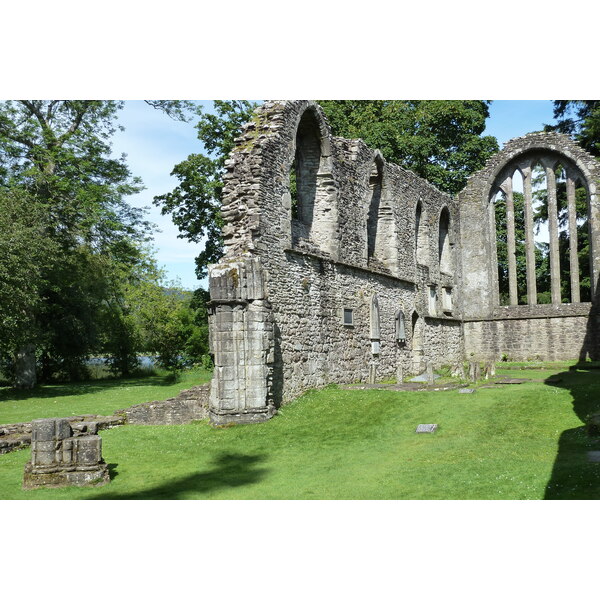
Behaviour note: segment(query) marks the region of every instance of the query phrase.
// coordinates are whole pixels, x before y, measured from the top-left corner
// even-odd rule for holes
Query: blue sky
[[[206,288],[206,281],[197,281],[194,259],[203,247],[177,237],[179,232],[172,222],[170,216],[161,216],[159,208],[152,206],[153,197],[170,191],[177,185],[177,180],[169,175],[173,167],[192,153],[203,152],[203,148],[196,135],[195,122],[185,123],[175,121],[141,101],[127,101],[120,115],[120,123],[125,127],[125,131],[116,133],[113,143],[113,149],[116,154],[126,153],[128,163],[133,174],[141,177],[146,187],[144,191],[130,198],[131,205],[151,207],[147,218],[158,225],[160,232],[156,232],[154,243],[157,261],[166,271],[169,279],[178,279],[184,288],[194,289],[201,285]],[[490,117],[487,122],[485,134],[495,136],[501,146],[512,138],[542,129],[543,125],[554,122],[552,102],[531,100],[519,101],[494,101],[490,108]],[[212,105],[211,101],[198,101],[209,111]]]

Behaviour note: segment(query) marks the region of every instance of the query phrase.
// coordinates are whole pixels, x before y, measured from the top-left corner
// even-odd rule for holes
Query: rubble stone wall
[[[467,356],[475,360],[499,360],[506,359],[512,361],[591,359],[598,360],[597,346],[592,328],[596,317],[581,315],[573,316],[499,319],[468,322],[464,322],[465,351]]]
[[[572,179],[583,182],[588,193],[593,289],[600,274],[600,163],[563,134],[536,133],[512,140],[471,178],[457,198],[443,193],[407,169],[386,162],[380,152],[359,141],[333,137],[320,106],[308,101],[264,102],[244,128],[226,164],[223,205],[225,257],[210,269],[211,314],[209,319],[215,366],[209,410],[212,423],[255,422],[269,418],[278,406],[310,388],[333,383],[379,381],[424,370],[429,361],[436,367],[455,364],[473,356],[486,359],[567,358],[595,354],[595,296],[590,303],[519,306],[499,307],[495,223],[491,198],[517,167],[530,173],[534,162],[541,159],[549,170],[562,163]]]
[[[411,172],[385,161],[378,151],[368,148],[362,141],[333,138],[320,107],[308,101],[264,103],[242,133],[226,165],[223,209],[226,256],[210,270],[211,307],[211,341],[215,362],[210,409],[213,422],[251,422],[269,417],[277,406],[305,390],[331,383],[365,381],[374,371],[378,380],[394,378],[400,365],[406,373],[422,372],[428,359],[438,366],[462,360],[463,351],[456,285],[460,267],[457,243],[459,238],[457,202]],[[441,272],[439,226],[443,210],[449,217],[446,272]],[[371,328],[371,305],[374,295],[379,299],[380,335],[374,347]],[[416,311],[422,331],[418,352],[413,352],[412,317]],[[396,341],[396,320],[399,310],[405,315],[406,343]],[[258,333],[249,314],[261,302],[263,328]],[[416,261],[417,207],[421,207],[419,233],[424,249]],[[295,201],[289,172],[295,168],[298,197]],[[343,324],[344,309],[352,310],[352,325]],[[307,190],[313,189],[311,204],[304,205]],[[314,135],[320,136],[320,149],[314,149]],[[452,306],[442,304],[444,295],[452,298]],[[307,143],[300,136],[313,136]],[[305,186],[302,177],[311,179]]]

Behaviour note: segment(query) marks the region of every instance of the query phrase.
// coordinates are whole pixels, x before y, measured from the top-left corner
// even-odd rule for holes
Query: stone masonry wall
[[[483,359],[515,358],[576,358],[583,354],[596,355],[594,304],[498,307],[496,244],[489,199],[503,177],[516,165],[540,157],[564,162],[585,181],[589,194],[593,277],[600,275],[600,164],[565,135],[537,133],[512,140],[477,173],[471,176],[465,189],[454,199],[409,171],[385,161],[380,152],[359,141],[333,137],[320,106],[308,101],[271,102],[262,104],[242,132],[226,164],[223,205],[225,257],[210,269],[211,345],[216,361],[209,408],[212,423],[254,422],[270,418],[278,406],[307,389],[333,383],[389,379],[400,373],[420,373],[429,360],[437,367],[457,363],[471,356]],[[399,340],[397,319],[403,314],[405,339]],[[296,194],[292,185],[291,169],[295,175]]]
[[[223,207],[226,257],[210,271],[211,308],[211,341],[216,365],[211,398],[211,419],[218,424],[229,420],[247,422],[270,417],[273,407],[292,399],[306,389],[333,383],[365,381],[374,370],[378,380],[394,378],[400,365],[406,374],[421,372],[429,359],[437,366],[462,361],[463,352],[457,286],[460,264],[457,254],[458,226],[458,203],[406,169],[385,162],[380,153],[367,147],[362,141],[333,138],[320,107],[308,101],[264,103],[237,141],[238,145],[227,162]],[[300,122],[303,130],[317,131],[321,138],[320,157],[311,145],[309,177],[315,177],[315,200],[308,211],[300,205],[295,219],[289,178],[297,146],[309,146],[297,137]],[[272,343],[269,350],[253,335],[248,312],[256,302],[261,301],[273,329],[263,341]],[[444,274],[439,268],[439,223],[443,208],[449,210],[449,268]],[[378,352],[373,353],[370,310],[374,295],[379,299],[380,329]],[[422,210],[420,230],[427,248],[417,265],[415,216],[419,202]],[[411,318],[416,311],[423,333],[419,352],[413,352]],[[396,342],[395,319],[399,310],[405,316],[406,344]],[[265,281],[260,296],[249,297],[244,290],[254,288],[254,280]],[[353,325],[343,325],[343,309],[353,310]],[[226,323],[225,314],[236,312],[237,330]],[[443,287],[453,299],[453,307],[442,306]],[[372,201],[375,196],[379,205],[374,215]],[[263,402],[251,405],[260,396]],[[234,271],[239,275],[225,278]]]
[[[477,360],[499,360],[506,358],[511,361],[591,359],[595,360],[599,358],[595,336],[592,330],[596,317],[582,315],[576,316],[502,319],[483,321],[464,322],[465,350],[467,357]]]
[[[482,169],[470,176],[465,187],[458,196],[460,207],[460,251],[463,276],[459,283],[464,303],[460,308],[464,318],[489,318],[498,304],[495,246],[495,230],[492,225],[491,200],[502,180],[518,166],[543,158],[560,163],[579,174],[586,185],[588,196],[591,246],[592,284],[596,290],[600,268],[600,162],[581,148],[566,135],[553,133],[533,133],[508,141],[502,150],[490,158]],[[543,305],[533,305],[532,309],[543,314]]]

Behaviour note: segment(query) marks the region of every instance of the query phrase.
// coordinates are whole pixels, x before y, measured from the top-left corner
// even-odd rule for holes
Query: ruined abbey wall
[[[506,353],[511,359],[576,357],[584,346],[593,348],[595,337],[590,329],[592,304],[498,307],[496,247],[491,195],[504,186],[514,164],[530,175],[532,159],[551,161],[555,155],[568,162],[569,171],[588,185],[592,226],[597,222],[596,182],[600,180],[595,161],[565,136],[538,133],[512,142],[469,181],[464,191],[454,199],[402,167],[387,163],[378,151],[360,141],[333,137],[319,105],[306,101],[265,102],[245,127],[226,165],[223,205],[225,257],[210,269],[211,314],[209,318],[215,369],[211,390],[210,413],[213,423],[252,422],[268,419],[282,402],[289,401],[307,389],[333,383],[380,381],[423,371],[430,360],[435,367],[460,363],[466,358],[499,360]],[[592,262],[595,282],[600,265],[596,257],[600,248],[593,237]]]
[[[461,282],[462,298],[468,299],[461,308],[464,322],[465,349],[469,357],[487,360],[500,360],[503,356],[513,360],[558,360],[598,358],[596,297],[598,292],[597,282],[600,275],[600,209],[598,193],[600,182],[600,163],[565,135],[549,133],[533,133],[512,140],[499,152],[488,160],[484,168],[471,176],[458,198],[460,209],[462,271],[465,275]],[[561,164],[569,181],[577,182],[586,189],[590,248],[591,295],[594,302],[581,302],[577,297],[566,303],[560,296],[559,265],[568,259],[558,254],[558,231],[548,233],[555,236],[557,244],[554,249],[550,241],[550,260],[554,259],[552,304],[537,304],[533,234],[525,240],[527,259],[527,303],[517,299],[516,274],[514,266],[514,295],[510,306],[499,306],[498,287],[498,271],[493,197],[499,190],[512,195],[512,175],[518,170],[523,178],[525,206],[531,205],[533,168],[537,164],[546,169],[549,209],[557,211],[555,169]],[[528,228],[532,228],[532,215],[524,215],[531,220]],[[578,265],[572,265],[572,271],[578,272]]]
[[[457,256],[458,208],[456,201],[405,169],[386,163],[378,152],[368,148],[362,141],[333,138],[320,108],[308,101],[263,104],[243,133],[227,165],[226,190],[223,205],[226,256],[211,272],[213,351],[216,357],[213,404],[220,401],[224,420],[234,413],[236,420],[268,417],[252,404],[257,377],[267,383],[259,387],[273,406],[292,399],[304,390],[326,384],[396,378],[399,366],[405,374],[422,372],[428,359],[437,367],[462,360],[463,350],[456,284],[460,266]],[[259,334],[252,324],[253,336],[243,335],[244,325],[258,306],[266,311]],[[246,417],[234,412],[240,408],[239,384],[243,379]],[[296,175],[297,197],[294,205],[292,175]],[[254,290],[257,277],[261,281],[259,293]],[[234,326],[228,323],[239,323],[237,342]]]

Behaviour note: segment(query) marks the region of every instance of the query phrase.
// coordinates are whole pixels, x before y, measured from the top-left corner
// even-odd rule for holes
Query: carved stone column
[[[559,250],[557,202],[556,181],[554,170],[552,165],[545,163],[547,186],[548,208],[548,220],[549,236],[551,283],[551,296],[553,304],[561,304],[560,276],[560,261]]]
[[[575,197],[575,182],[571,174],[568,172],[566,185],[568,208],[569,238],[570,270],[571,294],[571,303],[580,302],[580,291],[579,268],[577,248],[578,244],[577,219]]]
[[[502,184],[501,188],[505,195],[506,201],[507,246],[508,272],[510,305],[518,305],[517,273],[516,268],[516,252],[515,229],[514,201],[513,196],[512,177],[508,176]]]

